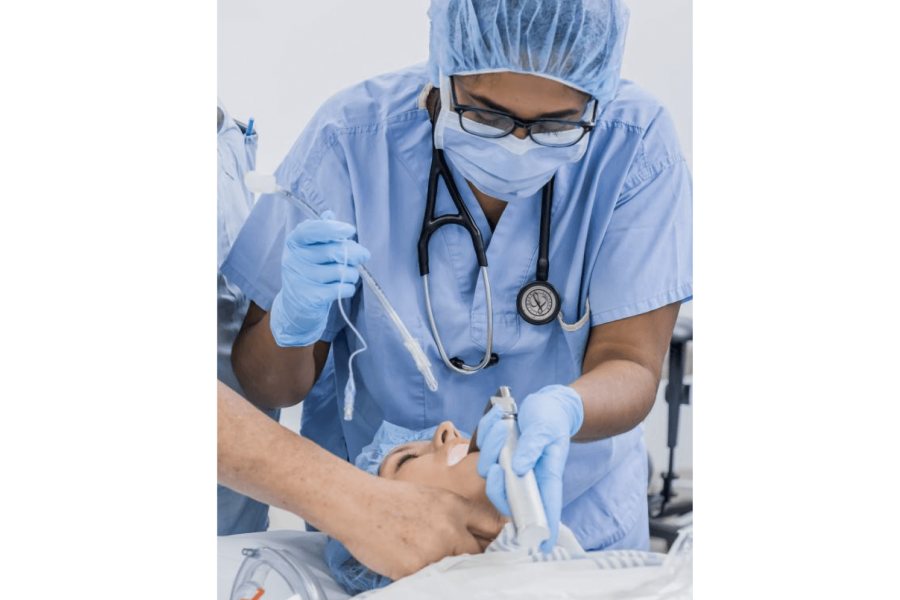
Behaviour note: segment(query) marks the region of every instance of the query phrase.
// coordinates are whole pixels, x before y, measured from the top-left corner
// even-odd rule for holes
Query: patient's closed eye
[[[414,457],[419,455],[413,452],[408,452],[402,456],[396,463],[394,471],[398,471],[404,463]]]

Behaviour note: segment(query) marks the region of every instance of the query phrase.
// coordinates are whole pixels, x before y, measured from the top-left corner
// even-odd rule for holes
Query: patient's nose
[[[461,436],[451,421],[445,421],[438,426],[433,438],[433,443],[435,448],[439,448],[456,439],[460,439]]]

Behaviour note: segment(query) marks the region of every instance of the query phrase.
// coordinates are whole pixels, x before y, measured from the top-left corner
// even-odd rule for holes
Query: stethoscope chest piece
[[[535,325],[543,325],[552,322],[560,311],[560,297],[554,287],[546,281],[533,281],[520,289],[517,299],[517,308],[520,315],[526,322]]]
[[[492,352],[493,338],[493,313],[487,257],[482,235],[464,202],[455,183],[442,151],[432,144],[432,161],[427,190],[425,214],[417,248],[420,274],[423,284],[427,314],[437,348],[445,365],[454,372],[469,376],[500,361],[498,355]],[[485,354],[480,363],[474,366],[465,364],[461,358],[448,356],[440,337],[432,309],[429,282],[429,267],[428,244],[433,233],[442,226],[451,224],[462,226],[470,233],[484,285],[486,314],[487,312]],[[548,281],[549,269],[549,245],[554,178],[543,186],[538,253],[535,280],[522,287],[517,297],[517,311],[526,322],[535,325],[543,325],[552,322],[560,312],[560,296]],[[435,211],[438,185],[440,179],[444,180],[449,194],[458,212],[436,216]]]

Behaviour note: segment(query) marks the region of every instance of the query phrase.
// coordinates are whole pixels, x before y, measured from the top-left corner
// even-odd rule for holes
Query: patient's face
[[[447,489],[469,499],[489,503],[485,493],[485,480],[478,475],[476,467],[479,454],[476,449],[470,453],[469,444],[470,440],[462,437],[451,422],[444,422],[438,427],[432,440],[403,444],[393,449],[384,459],[379,470],[379,476],[387,478]]]

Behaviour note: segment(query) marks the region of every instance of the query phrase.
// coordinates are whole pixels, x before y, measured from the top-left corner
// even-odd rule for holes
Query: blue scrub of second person
[[[245,135],[219,99],[217,109],[217,268],[221,267],[253,205],[253,196],[245,187],[243,180],[245,174],[254,169],[258,139],[257,134]],[[244,395],[231,366],[231,350],[249,306],[249,300],[233,282],[227,280],[221,271],[217,269],[217,378],[240,394]],[[217,485],[217,536],[263,531],[268,527],[268,505],[249,498],[221,485]],[[279,411],[265,411],[268,415],[277,420]]]
[[[494,232],[459,172],[450,164],[454,179],[486,242],[493,298],[494,351],[501,357],[497,365],[467,377],[453,373],[443,365],[428,324],[416,253],[432,156],[432,124],[420,96],[431,80],[427,66],[421,65],[365,81],[332,97],[315,115],[276,172],[277,183],[356,227],[358,242],[372,253],[366,264],[428,356],[440,385],[437,393],[430,392],[377,301],[364,286],[343,306],[371,348],[355,358],[356,401],[353,421],[340,420],[349,355],[361,346],[334,306],[322,339],[332,343],[339,406],[303,426],[342,429],[347,458],[353,461],[384,420],[418,431],[448,420],[465,430],[474,431],[489,399],[503,384],[519,399],[550,384],[571,383],[580,376],[590,327],[640,314],[692,297],[692,183],[669,115],[660,103],[634,83],[620,80],[614,97],[602,109],[582,160],[562,166],[557,173],[551,223],[549,281],[560,293],[564,321],[574,327],[528,325],[516,312],[516,295],[535,274],[541,209],[540,194],[508,204]],[[595,443],[572,443],[564,473],[562,518],[585,549],[648,549],[645,449],[640,425],[631,431]],[[475,364],[485,352],[486,314],[483,286],[468,233],[460,227],[442,227],[430,242],[430,284],[435,317],[448,354]],[[306,217],[281,197],[261,196],[221,270],[263,309],[269,310],[280,287],[285,237]],[[436,215],[456,212],[444,185],[438,190]]]

